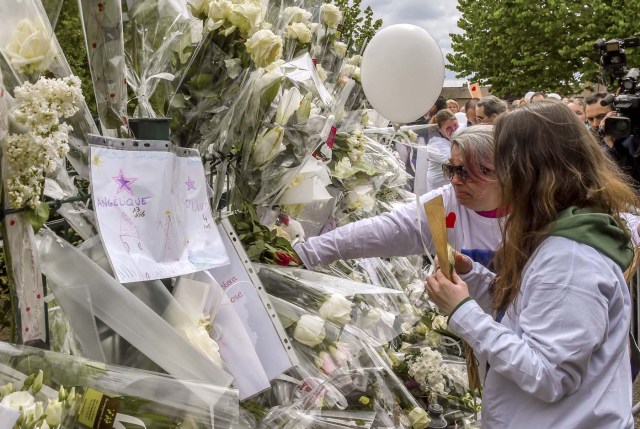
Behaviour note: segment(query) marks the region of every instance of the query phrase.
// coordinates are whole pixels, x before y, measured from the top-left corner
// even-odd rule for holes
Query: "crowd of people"
[[[453,127],[460,131],[469,126],[481,124],[488,125],[494,124],[499,116],[510,110],[543,100],[560,102],[568,106],[577,116],[583,125],[592,132],[605,152],[632,180],[632,184],[636,189],[640,189],[640,139],[633,136],[618,138],[605,134],[605,119],[617,115],[611,103],[600,103],[607,97],[608,93],[595,93],[583,98],[578,97],[570,98],[553,93],[536,92],[530,91],[521,98],[509,103],[492,95],[470,99],[462,106],[455,100],[440,96],[429,111],[422,118],[412,124],[430,124],[427,128],[416,131],[419,136],[418,147],[414,148],[409,159],[405,160],[409,171],[415,178],[414,193],[419,194],[432,190],[442,185],[440,173],[443,161],[447,159],[452,144],[451,137],[445,130]],[[451,112],[455,117],[455,123],[451,122],[443,130],[442,123],[437,122],[437,115],[443,111]],[[418,168],[419,160],[422,168]]]
[[[628,281],[635,268],[639,237],[637,209],[640,205],[632,174],[612,155],[605,136],[599,134],[602,122],[611,115],[598,101],[601,93],[588,98],[584,103],[531,92],[514,109],[493,95],[468,102],[464,107],[441,98],[425,117],[426,122],[434,121],[422,134],[427,148],[434,142],[438,150],[424,151],[430,163],[424,171],[417,163],[415,179],[439,169],[442,181],[426,181],[427,189],[416,192],[417,200],[382,215],[349,224],[294,246],[306,268],[342,259],[435,253],[432,236],[422,204],[442,194],[450,243],[456,251],[455,270],[451,278],[440,271],[428,277],[425,286],[429,296],[449,318],[449,326],[472,347],[483,384],[483,428],[538,428],[542,427],[601,428],[632,428],[632,343],[628,340],[632,311]],[[461,125],[457,116],[463,108],[467,121]]]

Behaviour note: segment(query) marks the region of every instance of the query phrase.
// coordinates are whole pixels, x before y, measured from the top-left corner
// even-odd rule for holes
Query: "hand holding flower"
[[[439,307],[441,311],[448,315],[453,311],[460,302],[469,296],[468,289],[466,283],[464,283],[454,270],[452,276],[452,281],[448,280],[439,268],[436,273],[427,277],[426,283],[425,287],[434,303]]]

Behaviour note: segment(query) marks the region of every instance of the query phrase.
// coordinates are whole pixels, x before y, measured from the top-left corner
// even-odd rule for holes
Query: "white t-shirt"
[[[482,216],[472,210],[467,209],[458,202],[452,186],[448,185],[421,196],[418,204],[414,202],[403,205],[389,213],[351,223],[317,237],[311,237],[306,242],[298,244],[294,247],[305,265],[310,268],[320,264],[328,264],[336,260],[373,257],[405,256],[425,253],[425,248],[434,253],[431,234],[426,219],[423,203],[442,193],[447,221],[448,242],[457,250],[484,265],[488,265],[501,241],[499,219]]]

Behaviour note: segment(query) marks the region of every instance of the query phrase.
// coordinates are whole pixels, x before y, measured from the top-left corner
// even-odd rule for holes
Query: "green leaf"
[[[41,202],[33,209],[29,209],[25,211],[26,216],[33,228],[36,233],[37,233],[44,223],[49,219],[50,211],[49,206],[45,202]]]

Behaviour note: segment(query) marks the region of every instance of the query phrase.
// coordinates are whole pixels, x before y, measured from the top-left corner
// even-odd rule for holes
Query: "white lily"
[[[285,126],[290,118],[299,108],[303,98],[300,92],[297,88],[293,87],[292,89],[285,90],[281,98],[276,114],[275,122],[279,125]]]
[[[285,147],[282,143],[284,135],[284,128],[277,126],[270,129],[265,129],[258,137],[253,147],[251,158],[251,163],[256,167],[261,167],[273,160]]]

